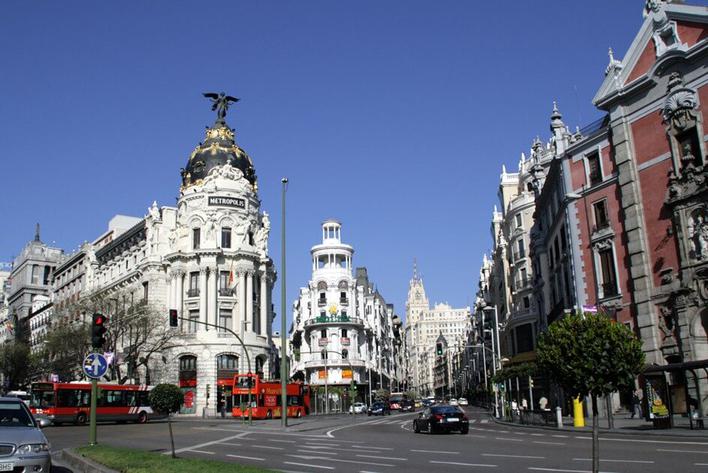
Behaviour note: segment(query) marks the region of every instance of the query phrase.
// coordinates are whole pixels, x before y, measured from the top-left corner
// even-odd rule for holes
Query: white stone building
[[[369,392],[378,388],[390,389],[399,385],[396,376],[396,363],[400,324],[393,312],[393,306],[387,303],[369,281],[366,268],[358,268],[353,276],[353,247],[341,241],[341,224],[334,220],[326,220],[322,226],[322,243],[311,247],[312,277],[307,286],[300,289],[300,294],[293,304],[293,319],[288,350],[291,363],[291,375],[313,386],[334,386],[349,387],[353,382],[357,387],[357,397],[368,401]]]
[[[410,388],[422,396],[434,395],[436,354],[435,349],[436,340],[442,335],[447,342],[448,346],[465,345],[470,327],[470,307],[456,309],[445,303],[435,304],[431,310],[422,280],[417,273],[417,267],[414,267],[414,275],[410,282],[406,307],[405,345],[408,351],[408,375]]]

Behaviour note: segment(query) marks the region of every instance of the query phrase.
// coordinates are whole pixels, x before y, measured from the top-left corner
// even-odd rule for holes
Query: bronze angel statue
[[[227,96],[224,92],[218,93],[203,93],[204,97],[211,99],[212,105],[212,111],[217,111],[217,117],[219,121],[223,121],[230,104],[239,101],[239,99],[235,97],[231,96]]]

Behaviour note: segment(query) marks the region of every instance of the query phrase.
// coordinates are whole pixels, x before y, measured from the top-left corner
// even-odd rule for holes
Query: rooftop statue
[[[214,93],[203,93],[204,97],[211,99],[212,105],[212,111],[217,111],[217,121],[224,122],[225,116],[230,105],[232,103],[239,101],[239,99],[235,97],[231,96],[227,96],[224,92],[218,94]]]

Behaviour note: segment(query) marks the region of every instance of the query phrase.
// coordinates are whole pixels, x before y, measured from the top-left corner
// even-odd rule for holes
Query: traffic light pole
[[[90,414],[89,419],[89,445],[94,447],[97,443],[97,435],[96,416],[97,400],[98,380],[94,377],[91,382]]]
[[[225,327],[210,323],[183,317],[176,317],[181,320],[199,324],[212,327],[226,331],[233,335],[240,343],[247,360],[248,369],[248,373],[252,374],[250,357],[243,341],[240,336],[230,329]],[[248,421],[249,425],[252,425],[252,416],[251,395],[252,387],[249,379],[248,402]]]

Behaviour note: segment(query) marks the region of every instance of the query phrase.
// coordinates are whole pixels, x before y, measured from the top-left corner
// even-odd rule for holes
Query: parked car
[[[415,433],[426,432],[431,433],[436,433],[458,431],[462,434],[468,434],[469,428],[469,421],[466,415],[459,407],[448,405],[437,405],[423,410],[418,417],[413,420],[413,429]]]
[[[449,405],[452,406],[458,406],[459,404],[457,399],[453,398],[451,400],[450,398]]]
[[[422,400],[422,407],[429,407],[435,404],[434,399],[427,398]]]
[[[391,415],[391,411],[387,402],[374,402],[368,410],[368,416],[375,415]]]
[[[400,411],[403,412],[414,412],[415,410],[415,402],[408,399],[406,399],[400,402]]]
[[[357,414],[364,413],[368,410],[366,404],[359,402],[357,402],[350,406],[349,413],[352,414]]]
[[[468,406],[468,402],[466,398],[459,398],[458,401],[459,405],[462,406]]]
[[[14,397],[0,397],[0,471],[38,471],[47,472],[51,471],[50,445],[31,413],[29,409],[21,399]]]

